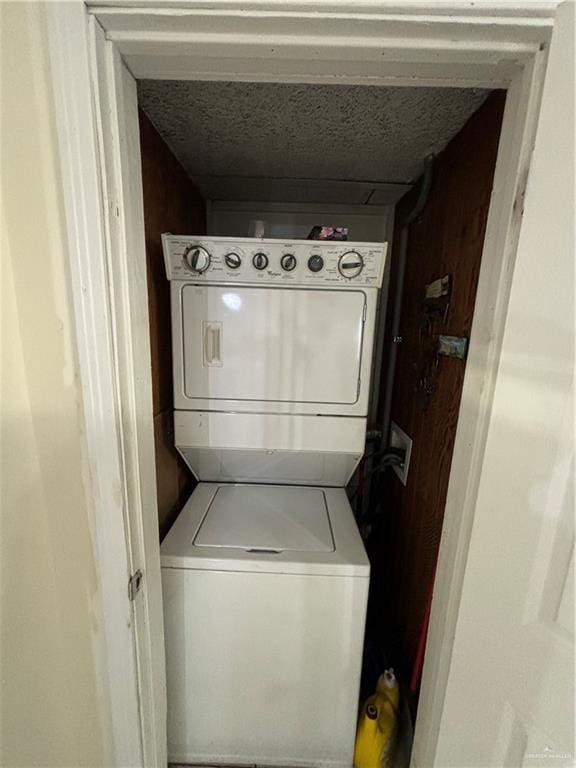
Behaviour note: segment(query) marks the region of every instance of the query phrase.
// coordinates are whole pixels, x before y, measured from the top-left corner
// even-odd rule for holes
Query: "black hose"
[[[362,482],[358,484],[349,496],[349,500],[353,500],[370,477],[375,474],[382,471],[389,466],[402,466],[405,459],[405,453],[403,450],[391,448],[384,451],[379,451],[371,455],[369,458],[373,459],[382,454],[383,454],[377,465],[372,467],[370,471],[362,478]]]

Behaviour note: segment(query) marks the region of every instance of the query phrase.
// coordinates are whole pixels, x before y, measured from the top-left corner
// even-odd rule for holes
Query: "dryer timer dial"
[[[347,278],[353,278],[360,275],[364,267],[364,262],[362,256],[358,253],[354,251],[348,251],[341,256],[338,263],[338,267],[340,274]]]

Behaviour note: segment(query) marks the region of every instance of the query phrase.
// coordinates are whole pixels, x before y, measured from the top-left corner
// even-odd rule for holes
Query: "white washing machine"
[[[163,244],[172,298],[175,421],[176,446],[200,482],[161,546],[167,668],[169,762],[245,765],[351,767],[370,567],[344,489],[364,450],[375,317],[386,252],[384,244],[179,237],[164,235]]]
[[[357,700],[370,567],[343,489],[285,486],[200,483],[162,545],[162,557],[169,713],[168,728],[171,762],[299,766],[349,766],[357,716]]]

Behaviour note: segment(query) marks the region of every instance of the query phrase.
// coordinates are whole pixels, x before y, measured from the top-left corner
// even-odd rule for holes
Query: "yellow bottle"
[[[391,751],[396,733],[399,696],[398,685],[393,670],[388,668],[379,678],[376,693],[367,699],[362,708],[359,720],[355,746],[354,761],[354,768],[388,768]]]

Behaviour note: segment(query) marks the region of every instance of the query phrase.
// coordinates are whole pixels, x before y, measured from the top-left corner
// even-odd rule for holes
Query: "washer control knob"
[[[197,274],[201,274],[207,270],[210,265],[211,257],[208,251],[204,247],[197,245],[192,245],[185,250],[184,257],[185,261],[190,270]]]
[[[294,270],[297,264],[296,258],[293,254],[287,253],[281,257],[280,265],[284,271],[290,272]]]
[[[253,266],[258,270],[263,270],[267,268],[269,261],[268,256],[262,252],[258,252],[253,256],[252,261]]]
[[[228,253],[224,256],[224,260],[227,267],[234,270],[238,269],[241,265],[242,261],[240,256],[236,253],[232,252]]]
[[[338,267],[340,274],[347,278],[353,278],[359,276],[364,267],[364,262],[362,256],[358,253],[354,251],[350,251],[343,254],[339,260]]]
[[[309,270],[315,273],[319,272],[323,269],[324,265],[324,260],[322,256],[318,254],[314,254],[309,257],[308,262],[308,266]]]

